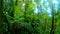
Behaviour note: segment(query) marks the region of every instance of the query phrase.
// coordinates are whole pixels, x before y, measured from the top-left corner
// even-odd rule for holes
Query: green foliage
[[[1,2],[2,0],[0,2],[0,6],[1,8],[0,8],[1,10],[0,10],[0,17],[1,18],[0,21],[1,23],[0,23],[0,26],[1,28],[0,29],[1,32],[3,32],[4,34],[50,34],[50,31],[51,31],[51,25],[52,25],[52,16],[50,17],[50,16],[48,16],[49,13],[47,12],[47,10],[45,11],[43,9],[46,6],[43,7],[43,4],[40,2],[41,0],[34,0],[34,2],[32,0],[6,0],[6,1],[4,0],[2,5],[3,5],[3,8],[1,7]],[[59,34],[60,33],[60,26],[59,25],[60,25],[60,14],[59,14],[60,13],[59,10],[53,10],[54,12],[53,13],[54,14],[54,27],[56,26],[55,31],[54,30],[55,34]],[[34,11],[36,7],[40,10],[41,13],[39,14],[34,13]],[[37,6],[35,6],[34,2],[36,3]],[[16,2],[17,2],[17,5],[16,5]],[[52,9],[54,9],[53,7]],[[7,21],[5,21],[7,19]],[[4,15],[2,16],[2,15]],[[45,1],[45,0],[44,0]],[[37,6],[38,6],[38,7]],[[45,8],[46,9],[46,8]]]

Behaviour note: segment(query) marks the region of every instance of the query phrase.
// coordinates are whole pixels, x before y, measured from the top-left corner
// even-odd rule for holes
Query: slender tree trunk
[[[51,29],[50,34],[54,34],[55,30],[55,26],[54,19],[54,9],[53,4],[51,10],[52,8],[52,25]]]
[[[52,16],[52,25],[51,29],[50,34],[54,34],[55,29],[54,20],[54,16]]]

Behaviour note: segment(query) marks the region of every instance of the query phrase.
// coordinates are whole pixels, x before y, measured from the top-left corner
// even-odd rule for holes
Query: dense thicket
[[[47,8],[48,7],[44,4],[46,4],[46,0],[43,0],[43,4],[42,5],[41,0],[33,0],[35,1],[29,0],[0,0],[0,34],[59,34],[60,32],[59,33],[60,28],[59,25],[60,21],[59,16],[60,18],[60,13],[59,15],[60,11],[59,8],[60,10],[59,6],[60,8],[60,4],[58,5],[58,9],[59,10],[55,9],[54,5],[55,7],[55,4],[53,4],[52,0],[48,0],[49,5],[50,9],[51,9],[50,12],[50,14],[48,10],[49,8]],[[36,11],[37,11],[37,12],[36,13]]]

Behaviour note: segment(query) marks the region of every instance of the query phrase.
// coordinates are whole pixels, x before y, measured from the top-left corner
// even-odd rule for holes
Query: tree
[[[52,24],[50,34],[54,34],[55,30],[55,26],[54,17],[54,9],[53,5],[54,7],[53,2],[51,2],[53,0],[48,1],[52,3],[50,3],[51,10],[53,11],[51,11],[52,19]]]

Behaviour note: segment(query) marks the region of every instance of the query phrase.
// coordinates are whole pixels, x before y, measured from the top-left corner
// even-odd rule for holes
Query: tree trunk
[[[55,26],[54,19],[54,9],[53,4],[51,10],[52,8],[52,25],[51,29],[50,34],[54,34],[55,30]]]
[[[55,28],[54,20],[54,16],[52,16],[52,25],[50,34],[54,34]]]

